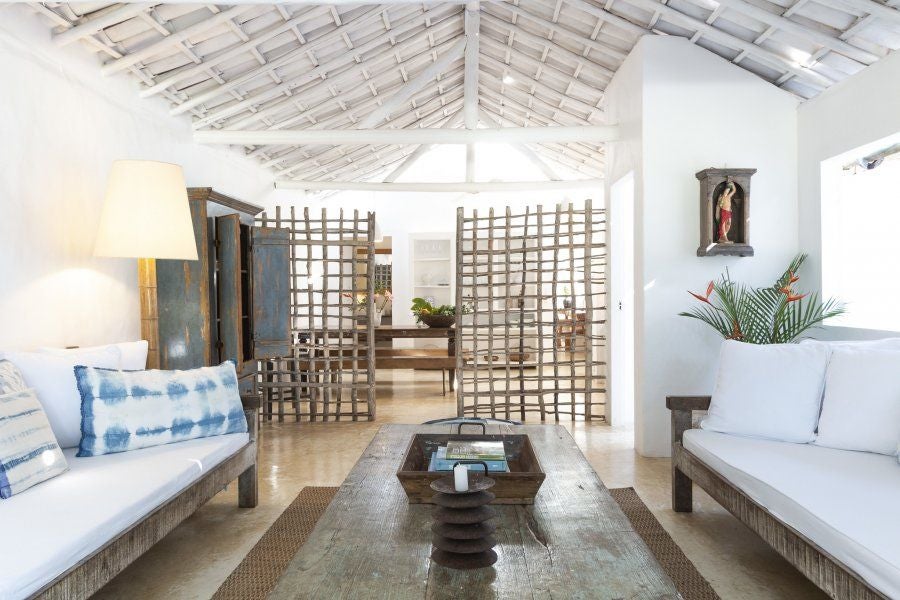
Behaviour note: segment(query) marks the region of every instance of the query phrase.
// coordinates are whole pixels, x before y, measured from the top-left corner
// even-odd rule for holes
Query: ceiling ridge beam
[[[415,94],[421,90],[443,72],[454,62],[462,57],[465,51],[466,41],[465,37],[461,37],[457,42],[428,67],[413,78],[408,81],[378,108],[362,119],[358,125],[359,129],[369,129],[389,117],[391,113],[403,105]]]
[[[489,143],[538,143],[546,141],[567,142],[587,141],[595,144],[618,139],[619,129],[617,125],[595,125],[568,127],[532,127],[470,130],[460,129],[447,130],[439,129],[334,129],[330,130],[310,129],[271,131],[228,130],[194,131],[194,139],[197,143],[227,145],[295,145],[314,144],[349,145],[391,143],[402,144],[421,144],[425,143],[446,144]]]
[[[473,0],[466,5],[464,29],[466,44],[464,62],[464,125],[466,129],[472,130],[477,128],[478,122],[478,100],[480,31],[480,6],[478,0]],[[465,168],[465,179],[469,182],[475,181],[476,160],[474,143],[470,143],[466,145]]]

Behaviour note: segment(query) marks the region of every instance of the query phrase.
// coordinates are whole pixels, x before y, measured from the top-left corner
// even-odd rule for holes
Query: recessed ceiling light
[[[515,80],[512,76],[508,75],[505,75],[502,80],[504,84],[508,84],[507,85],[511,84],[515,82]]]

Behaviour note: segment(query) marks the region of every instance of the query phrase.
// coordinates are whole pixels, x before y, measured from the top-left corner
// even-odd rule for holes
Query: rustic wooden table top
[[[459,572],[430,563],[432,505],[410,505],[395,475],[414,433],[447,433],[447,425],[384,425],[354,467],[309,538],[282,575],[270,599],[363,599],[596,598],[621,599],[680,598],[675,588],[564,428],[557,425],[500,426],[504,432],[528,434],[547,476],[533,506],[497,506],[498,562],[491,568]]]

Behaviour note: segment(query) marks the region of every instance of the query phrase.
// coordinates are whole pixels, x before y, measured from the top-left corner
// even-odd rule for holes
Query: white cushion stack
[[[736,435],[796,443],[810,443],[831,448],[875,453],[896,456],[900,447],[900,338],[858,342],[823,342],[808,340],[799,344],[753,345],[732,341],[724,342],[721,349],[719,369],[708,416],[700,423],[703,429]]]

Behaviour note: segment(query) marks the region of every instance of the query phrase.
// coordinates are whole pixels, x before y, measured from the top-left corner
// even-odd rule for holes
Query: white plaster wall
[[[169,117],[165,101],[140,100],[133,78],[123,75],[107,78],[100,77],[98,59],[76,44],[60,50],[49,42],[50,28],[23,5],[0,6],[0,140],[0,348],[27,347],[42,345],[86,345],[139,337],[136,260],[92,258],[92,252],[109,166],[114,159],[154,159],[183,165],[188,186],[209,186],[248,201],[263,202],[272,182],[260,168],[231,152],[194,145],[189,120]]]
[[[712,390],[720,338],[701,324],[676,315],[692,304],[686,290],[700,290],[728,266],[734,278],[755,285],[769,284],[779,274],[798,250],[796,114],[797,100],[789,94],[684,39],[675,37],[645,36],[632,56],[641,62],[627,71],[628,84],[611,86],[607,101],[613,114],[630,111],[636,100],[635,70],[640,80],[641,127],[632,125],[624,140],[612,146],[624,146],[629,159],[613,163],[613,169],[632,168],[635,162],[641,163],[637,189],[636,276],[636,449],[645,456],[669,455],[669,416],[664,404],[666,394],[709,394]],[[695,253],[699,242],[699,185],[694,174],[706,167],[757,167],[751,191],[751,240],[757,255],[751,258],[724,257],[698,258]],[[634,148],[640,135],[640,150]]]
[[[806,268],[807,275],[817,288],[821,287],[822,274],[821,267],[822,247],[821,188],[820,165],[822,161],[900,132],[900,53],[893,54],[827,90],[815,98],[802,104],[798,110],[799,226],[800,245],[810,256]],[[878,338],[897,334],[890,332],[842,327],[826,327],[821,337],[836,339],[855,339]],[[890,273],[897,257],[873,256],[872,260],[882,260],[885,264],[885,273]]]

